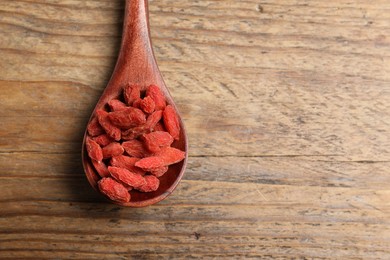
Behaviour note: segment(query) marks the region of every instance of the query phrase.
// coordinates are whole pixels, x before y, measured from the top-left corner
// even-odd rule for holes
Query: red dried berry
[[[109,166],[108,169],[112,177],[121,182],[129,186],[136,188],[143,186],[146,182],[144,177],[138,174],[133,173],[123,168]]]
[[[165,147],[170,146],[173,142],[174,140],[172,136],[167,132],[160,131],[156,131],[154,132],[142,135],[142,137],[141,137],[145,144],[148,150],[154,153],[160,151],[161,147]]]
[[[123,129],[127,129],[131,127],[138,126],[143,124],[146,122],[146,118],[144,113],[139,109],[131,107],[129,107],[124,110],[115,112],[110,112],[108,115],[109,120],[116,126]]]
[[[154,131],[163,131],[167,132],[167,131],[161,121],[157,123],[154,128]]]
[[[141,158],[149,155],[149,153],[142,142],[134,139],[134,140],[127,141],[122,143],[122,146],[125,150],[127,154],[134,157]]]
[[[180,135],[180,126],[178,117],[174,108],[171,105],[167,105],[163,113],[163,119],[165,127],[175,140],[178,140]]]
[[[105,195],[113,201],[125,203],[130,201],[130,195],[127,189],[120,183],[111,178],[102,178],[98,183],[99,190]]]
[[[140,104],[141,104],[142,99],[140,98],[139,98],[135,100],[132,105],[134,108],[141,108]]]
[[[121,184],[129,191],[133,190],[133,187],[125,184],[123,183]]]
[[[103,157],[103,154],[102,149],[99,145],[99,144],[92,140],[91,138],[87,137],[86,140],[86,146],[87,152],[90,158],[97,161],[102,161]]]
[[[166,101],[164,96],[159,87],[154,85],[150,85],[147,90],[146,93],[146,97],[151,97],[153,100],[155,104],[155,110],[162,110],[164,109],[166,105]]]
[[[122,138],[125,140],[131,140],[136,138],[145,133],[149,133],[152,132],[157,123],[161,120],[162,116],[162,111],[160,110],[154,112],[150,115],[148,117],[145,124],[137,127],[131,128],[123,132],[122,133]]]
[[[93,140],[101,146],[103,147],[106,146],[114,141],[114,139],[113,139],[106,134],[103,134],[92,138],[92,140]]]
[[[134,173],[144,176],[146,172],[139,168],[135,166],[135,163],[140,160],[139,158],[131,157],[123,155],[119,155],[119,156],[112,157],[110,161],[110,165],[115,167],[124,168]]]
[[[168,166],[165,166],[151,170],[150,171],[151,174],[157,177],[161,177],[162,176],[168,171],[169,167]]]
[[[109,106],[111,111],[113,112],[117,111],[121,111],[126,109],[128,108],[126,104],[117,99],[112,99],[114,100],[110,100],[108,103]]]
[[[157,111],[156,111],[150,115],[148,117],[145,124],[145,128],[150,129],[148,130],[153,131],[156,125],[161,119],[163,114],[161,110]]]
[[[91,159],[93,165],[95,169],[99,175],[99,176],[103,178],[105,177],[109,177],[110,175],[108,171],[108,169],[106,165],[101,161],[99,162],[92,159],[92,161]]]
[[[100,109],[96,111],[96,114],[99,122],[102,127],[109,136],[115,140],[118,141],[121,139],[121,133],[120,129],[114,126],[108,118],[108,112],[105,111]]]
[[[149,96],[148,96],[141,100],[140,103],[140,108],[146,113],[151,114],[155,109],[155,104],[153,99]]]
[[[161,157],[157,156],[150,156],[152,157],[147,157],[142,159],[135,163],[135,167],[136,166],[146,171],[151,171],[162,167],[166,165],[164,160]]]
[[[164,161],[164,165],[169,165],[177,163],[181,161],[185,158],[185,152],[182,151],[178,149],[171,147],[164,147],[158,152],[154,154],[154,156],[158,156],[160,158]]]
[[[130,106],[134,103],[133,102],[140,98],[140,86],[136,85],[127,85],[124,89],[124,98],[126,103]]]
[[[104,159],[110,158],[114,156],[118,156],[123,154],[124,153],[124,149],[119,143],[115,142],[114,142],[102,148],[103,156]]]
[[[146,176],[145,175],[146,184],[138,188],[137,189],[142,192],[152,192],[157,190],[159,186],[160,182],[159,179],[154,176],[150,175]]]
[[[94,117],[89,123],[87,129],[88,134],[91,136],[96,136],[100,135],[104,133],[104,130],[99,123],[97,117]]]
[[[100,177],[98,174],[96,174],[91,164],[90,163],[86,163],[85,166],[85,170],[87,174],[87,177],[91,182],[96,183],[99,181]]]
[[[125,140],[132,140],[138,137],[144,133],[150,132],[147,128],[146,129],[144,125],[142,126],[134,127],[122,132],[122,139]]]

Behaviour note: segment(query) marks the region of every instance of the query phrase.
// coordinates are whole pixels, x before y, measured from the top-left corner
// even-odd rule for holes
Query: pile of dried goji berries
[[[152,85],[146,88],[146,91],[142,91],[138,85],[129,85],[124,88],[122,101],[122,97],[108,101],[107,110],[97,110],[87,129],[86,148],[94,168],[101,178],[98,183],[99,190],[112,200],[119,202],[129,202],[131,198],[129,191],[133,189],[143,192],[152,192],[158,189],[160,182],[158,178],[167,173],[169,165],[181,162],[185,157],[185,152],[170,146],[175,140],[179,140],[180,128],[178,117],[173,107],[166,104],[166,100],[159,87]]]

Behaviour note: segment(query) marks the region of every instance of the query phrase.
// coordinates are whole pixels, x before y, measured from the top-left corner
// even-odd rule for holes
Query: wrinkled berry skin
[[[118,202],[122,202],[124,203],[129,202],[131,197],[128,191],[123,185],[111,178],[102,178],[98,183],[99,190],[105,195],[112,200]]]

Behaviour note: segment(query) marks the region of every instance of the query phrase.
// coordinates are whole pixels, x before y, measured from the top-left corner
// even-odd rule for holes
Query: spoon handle
[[[148,7],[148,0],[126,0],[124,23],[123,29],[121,46],[116,66],[110,84],[138,84],[142,86],[153,84],[157,84],[161,82],[161,78],[154,55],[150,37]]]

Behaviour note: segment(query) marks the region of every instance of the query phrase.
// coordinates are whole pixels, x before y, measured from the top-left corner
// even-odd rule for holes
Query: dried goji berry
[[[134,103],[133,102],[140,98],[140,86],[136,85],[127,85],[124,89],[124,98],[126,103],[130,106]]]
[[[144,142],[148,150],[154,153],[154,152],[158,152],[161,148],[162,147],[170,146],[173,142],[174,140],[172,136],[167,132],[160,131],[157,131],[146,134],[143,134],[141,138]]]
[[[142,100],[143,99],[139,98],[135,100],[132,105],[134,108],[140,108],[140,105]]]
[[[91,164],[89,163],[87,163],[83,166],[85,166],[85,170],[87,174],[87,178],[94,183],[96,183],[100,180],[100,176],[97,174],[95,172]]]
[[[147,98],[149,95],[153,100],[155,104],[155,110],[162,110],[164,109],[166,105],[166,101],[164,96],[159,87],[154,85],[150,85],[147,89],[146,94]]]
[[[155,109],[155,104],[153,99],[149,96],[146,97],[140,101],[140,108],[146,113],[151,114]]]
[[[98,183],[99,190],[105,195],[112,200],[118,202],[129,202],[130,200],[130,195],[127,189],[120,183],[111,178],[102,178]]]
[[[110,165],[115,167],[124,168],[134,173],[144,176],[146,172],[143,170],[135,166],[135,163],[140,160],[139,158],[131,157],[123,155],[119,155],[119,156],[112,157],[110,161]]]
[[[127,129],[131,127],[138,126],[143,124],[146,122],[146,118],[144,113],[139,109],[131,107],[129,107],[124,110],[114,112],[110,112],[108,115],[109,120],[116,126],[123,129]]]
[[[108,103],[109,106],[111,111],[113,112],[117,111],[121,111],[126,109],[128,108],[125,103],[124,103],[117,99],[112,99],[114,100],[110,100]]]
[[[100,135],[104,133],[104,130],[99,123],[97,117],[94,117],[89,123],[87,129],[88,134],[91,136],[96,136]]]
[[[136,188],[140,187],[146,184],[145,178],[141,175],[137,174],[131,172],[126,169],[122,168],[109,166],[108,169],[112,177],[121,182],[129,186]]]
[[[159,179],[154,176],[150,175],[146,176],[145,175],[146,184],[138,188],[137,189],[142,192],[152,192],[157,190],[159,186],[160,182]]]
[[[146,128],[143,126],[137,126],[139,127],[134,127],[129,129],[122,132],[122,139],[125,140],[132,140],[136,138],[144,133],[148,132]]]
[[[153,169],[151,170],[150,171],[151,174],[157,177],[161,177],[162,176],[168,171],[169,167],[167,166],[161,166],[163,167]]]
[[[133,190],[133,187],[125,184],[123,183],[121,184],[129,191]]]
[[[135,167],[136,166],[146,171],[149,171],[154,170],[161,167],[166,166],[166,164],[164,160],[161,157],[157,156],[152,156],[150,157],[146,157],[142,159],[135,163]]]
[[[162,111],[160,110],[154,112],[150,115],[148,117],[145,124],[140,126],[134,127],[122,132],[122,138],[125,140],[131,140],[136,138],[145,133],[149,133],[152,132],[157,123],[161,120],[162,116]]]
[[[141,158],[149,155],[150,154],[141,141],[137,140],[134,139],[134,140],[127,141],[122,143],[122,146],[125,150],[127,154],[134,157]]]
[[[86,146],[87,152],[90,158],[97,161],[102,161],[103,157],[103,154],[102,149],[99,144],[92,140],[91,138],[87,137],[86,140]]]
[[[124,149],[120,144],[116,142],[113,142],[108,145],[102,148],[103,156],[104,159],[110,158],[114,156],[118,156],[123,154],[124,153]]]
[[[157,123],[154,128],[154,131],[165,131],[166,132],[167,131],[161,121]]]
[[[185,152],[182,151],[178,149],[171,147],[164,147],[158,152],[154,154],[154,156],[158,156],[160,158],[164,161],[164,165],[169,165],[177,163],[181,161],[185,158]]]
[[[113,125],[109,119],[108,118],[108,112],[107,112],[103,110],[97,110],[96,113],[98,120],[100,124],[107,134],[112,138],[117,141],[119,141],[121,138],[121,133],[120,129]]]
[[[106,146],[114,141],[114,139],[113,139],[106,134],[103,134],[92,138],[92,140],[93,140],[101,146]]]
[[[174,108],[170,105],[168,105],[164,110],[163,115],[163,119],[165,127],[175,140],[177,140],[179,139],[180,131],[180,126],[178,117]]]
[[[150,129],[148,130],[153,131],[156,125],[161,119],[163,114],[161,110],[157,111],[156,111],[150,115],[148,117],[145,124],[145,128]]]
[[[109,177],[110,175],[108,171],[108,169],[106,165],[105,166],[104,162],[100,161],[101,162],[97,161],[96,161],[92,159],[93,160],[91,160],[94,167],[97,172],[100,176],[100,177],[104,178],[105,177]]]

